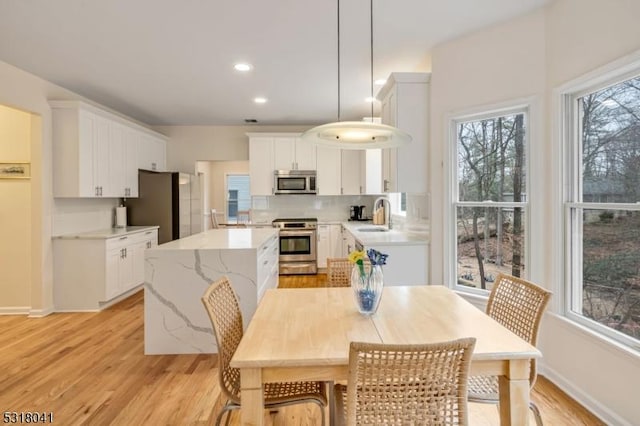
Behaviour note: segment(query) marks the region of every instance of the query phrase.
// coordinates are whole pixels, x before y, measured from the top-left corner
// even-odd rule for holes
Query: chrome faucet
[[[389,199],[385,196],[381,196],[376,199],[373,204],[373,208],[374,212],[377,210],[377,206],[379,202],[382,202],[382,207],[384,208],[385,218],[385,224],[387,225],[387,229],[391,230],[392,228],[391,213],[391,204]],[[387,206],[386,208],[384,204],[386,200]]]

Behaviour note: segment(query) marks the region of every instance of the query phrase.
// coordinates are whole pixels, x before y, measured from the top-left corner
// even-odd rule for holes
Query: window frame
[[[447,118],[448,161],[447,186],[449,197],[444,196],[447,203],[445,215],[445,265],[444,272],[446,285],[455,291],[466,294],[484,298],[488,297],[490,291],[459,285],[457,281],[457,207],[523,208],[525,216],[523,222],[524,228],[524,271],[523,278],[528,279],[530,275],[532,256],[532,248],[531,229],[532,225],[531,206],[533,185],[531,181],[531,171],[532,157],[531,140],[534,133],[532,122],[533,99],[528,99],[486,106],[467,111],[451,114]],[[459,201],[458,160],[458,149],[457,130],[458,124],[464,122],[485,120],[507,115],[520,114],[524,114],[525,132],[524,148],[525,162],[525,201],[521,202],[467,201]],[[447,264],[446,259],[452,259]]]
[[[562,152],[561,166],[562,170],[563,186],[561,205],[562,226],[564,230],[564,240],[562,270],[563,283],[559,293],[563,296],[560,312],[564,317],[596,334],[610,339],[618,343],[640,351],[640,340],[634,338],[578,313],[582,310],[583,296],[583,211],[588,210],[617,210],[640,211],[640,203],[583,202],[582,158],[582,117],[578,100],[585,96],[631,79],[640,76],[640,54],[636,58],[624,58],[589,74],[556,90],[557,99],[559,99],[560,133]]]

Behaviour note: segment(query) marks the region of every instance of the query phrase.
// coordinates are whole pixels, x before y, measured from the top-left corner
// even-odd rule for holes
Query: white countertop
[[[361,243],[366,247],[397,245],[425,245],[429,243],[429,235],[426,233],[413,233],[400,230],[392,229],[386,232],[363,232],[358,230],[362,228],[379,228],[386,229],[386,226],[380,225],[376,225],[366,222],[343,222],[342,225]]]
[[[278,235],[278,229],[274,228],[221,228],[219,229],[213,229],[159,245],[148,250],[152,251],[159,250],[201,250],[205,249],[213,250],[236,249],[257,249],[273,237]]]
[[[53,237],[53,239],[107,239],[140,232],[159,228],[159,226],[129,226],[122,228],[112,228],[102,229],[80,233],[68,234]]]

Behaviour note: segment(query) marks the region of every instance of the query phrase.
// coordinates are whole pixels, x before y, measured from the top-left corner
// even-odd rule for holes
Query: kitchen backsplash
[[[371,218],[373,203],[378,196],[374,195],[344,196],[281,195],[276,196],[252,197],[252,206],[251,215],[253,223],[269,223],[276,218],[302,218],[307,217],[316,218],[320,221],[348,221],[350,205],[365,205],[365,216]],[[420,223],[428,221],[428,197],[423,194],[407,194],[407,217],[394,216],[394,223],[400,226],[405,223]]]
[[[93,199],[71,198],[55,198],[53,205],[53,220],[52,227],[54,236],[109,228],[114,225],[114,215],[115,209],[118,205],[119,199],[115,198]]]

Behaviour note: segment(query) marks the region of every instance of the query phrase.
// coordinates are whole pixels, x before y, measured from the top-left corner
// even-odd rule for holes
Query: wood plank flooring
[[[0,411],[53,413],[54,423],[65,425],[212,425],[221,405],[217,374],[217,357],[213,355],[179,355],[145,356],[143,352],[143,291],[100,313],[53,314],[44,318],[29,318],[22,316],[0,316]],[[547,425],[604,425],[600,421],[547,380],[540,376],[532,395]],[[273,414],[265,413],[268,425],[320,425],[320,411],[312,404],[288,407]],[[498,414],[495,406],[470,403],[471,425],[498,425]],[[325,275],[281,277],[280,287],[307,287],[324,285]],[[239,416],[234,412],[231,424],[238,425]]]

